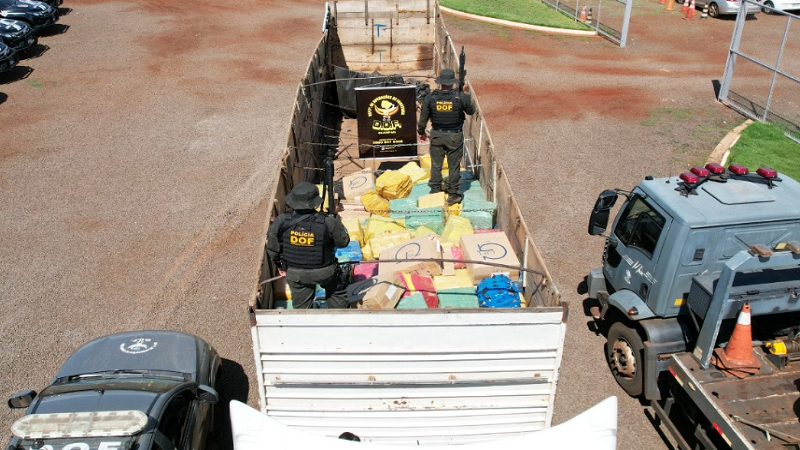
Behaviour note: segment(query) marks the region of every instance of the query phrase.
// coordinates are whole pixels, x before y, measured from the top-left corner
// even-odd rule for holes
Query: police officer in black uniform
[[[434,90],[422,101],[418,129],[420,142],[426,142],[425,129],[429,118],[432,125],[430,136],[431,174],[429,184],[432,193],[442,192],[442,179],[441,172],[445,155],[449,166],[448,181],[448,206],[461,202],[462,197],[459,193],[460,179],[460,165],[463,154],[463,136],[462,129],[466,114],[472,115],[475,111],[475,107],[469,94],[467,85],[463,86],[463,94],[452,88],[459,83],[452,69],[442,69],[438,77],[434,81],[440,85],[440,89]]]
[[[285,199],[287,204],[293,211],[284,213],[277,217],[270,226],[268,233],[267,250],[268,257],[276,264],[291,290],[293,309],[311,309],[317,284],[326,290],[327,308],[348,308],[345,287],[340,282],[340,269],[334,254],[336,247],[346,247],[350,241],[348,231],[337,216],[315,211],[323,202],[315,185],[307,182],[301,182],[295,186]]]

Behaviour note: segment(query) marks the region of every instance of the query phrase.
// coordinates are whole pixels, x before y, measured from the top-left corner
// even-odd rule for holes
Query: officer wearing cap
[[[418,129],[420,143],[426,141],[425,130],[429,118],[432,126],[430,134],[431,175],[428,183],[432,193],[442,192],[442,178],[441,173],[444,159],[446,156],[449,168],[448,177],[448,206],[461,202],[462,197],[459,193],[460,179],[460,165],[463,154],[463,136],[462,129],[466,114],[472,115],[475,111],[475,107],[469,94],[467,85],[463,85],[463,94],[452,88],[459,83],[452,69],[442,69],[438,77],[434,81],[440,85],[440,89],[434,90],[422,101]]]
[[[294,309],[306,309],[312,306],[317,284],[326,290],[326,302],[328,308],[345,308],[349,306],[346,296],[345,287],[340,285],[340,269],[334,254],[336,247],[345,247],[351,242],[347,230],[337,216],[321,213],[316,210],[323,202],[315,185],[308,182],[301,182],[295,186],[285,199],[286,203],[294,211],[284,213],[277,217],[269,227],[266,252],[285,277],[292,296],[292,304]]]

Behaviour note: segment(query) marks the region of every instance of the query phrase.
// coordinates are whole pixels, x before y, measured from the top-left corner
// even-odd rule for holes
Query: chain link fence
[[[751,119],[772,123],[782,128],[787,137],[800,143],[800,17],[764,5],[753,0],[743,0],[736,21],[723,77],[721,81],[718,99]],[[758,21],[746,20],[745,5],[751,3],[758,4],[766,14],[761,14]],[[760,27],[760,39],[751,38],[748,31]],[[767,39],[763,38],[765,29],[769,30]]]
[[[542,2],[554,8],[562,13],[582,22],[603,36],[622,47],[626,46],[627,37],[632,7],[632,0],[542,0]]]

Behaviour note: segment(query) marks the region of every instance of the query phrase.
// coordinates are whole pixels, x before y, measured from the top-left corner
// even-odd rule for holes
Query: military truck
[[[484,200],[496,202],[496,235],[502,234],[510,243],[508,251],[518,258],[524,308],[311,309],[297,310],[287,307],[277,269],[265,254],[261,265],[258,291],[249,304],[261,413],[293,430],[335,438],[346,432],[358,436],[363,443],[420,445],[471,443],[523,436],[550,427],[568,311],[535,244],[500,161],[495,158],[495,148],[474,89],[470,89],[478,109],[464,124],[465,148],[464,174],[480,183]],[[272,208],[264,223],[285,211],[285,195],[300,181],[320,183],[325,199],[345,177],[368,168],[379,172],[385,163],[418,161],[425,152],[403,158],[373,158],[360,154],[356,120],[344,111],[350,87],[360,81],[370,85],[389,78],[406,85],[429,87],[442,67],[458,69],[459,54],[448,33],[435,0],[401,1],[333,1],[326,6],[322,37],[299,84],[286,147],[276,168],[280,171],[272,191]],[[595,436],[598,449],[615,447],[616,402],[592,426],[597,434],[584,427],[572,437]],[[246,448],[248,425],[233,419],[236,448]],[[413,99],[404,109],[414,115],[417,108]],[[394,126],[393,121],[383,121],[377,125]],[[263,449],[273,444],[257,440]],[[416,141],[416,128],[410,127],[412,138]]]
[[[651,400],[657,414],[682,448],[722,448],[745,449],[781,448],[791,436],[800,436],[800,420],[794,403],[798,397],[797,336],[800,324],[800,184],[768,168],[760,168],[754,173],[740,165],[707,164],[675,177],[642,180],[632,191],[606,190],[599,195],[589,221],[589,233],[606,237],[602,267],[592,270],[585,281],[589,297],[600,301],[592,310],[600,330],[607,335],[606,352],[608,364],[618,384],[629,394]],[[711,364],[712,353],[723,351],[736,327],[736,319],[746,303],[752,311],[752,329],[749,337],[760,369],[736,376],[724,366]],[[609,233],[604,236],[611,212],[620,193],[625,197]]]

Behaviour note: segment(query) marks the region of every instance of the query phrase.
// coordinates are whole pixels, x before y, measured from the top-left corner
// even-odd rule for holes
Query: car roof
[[[168,331],[134,331],[100,337],[82,346],[68,358],[56,375],[55,379],[89,373],[114,370],[162,370],[190,374],[192,379],[196,379],[198,368],[198,355],[201,347],[206,345],[202,340],[190,334]]]

